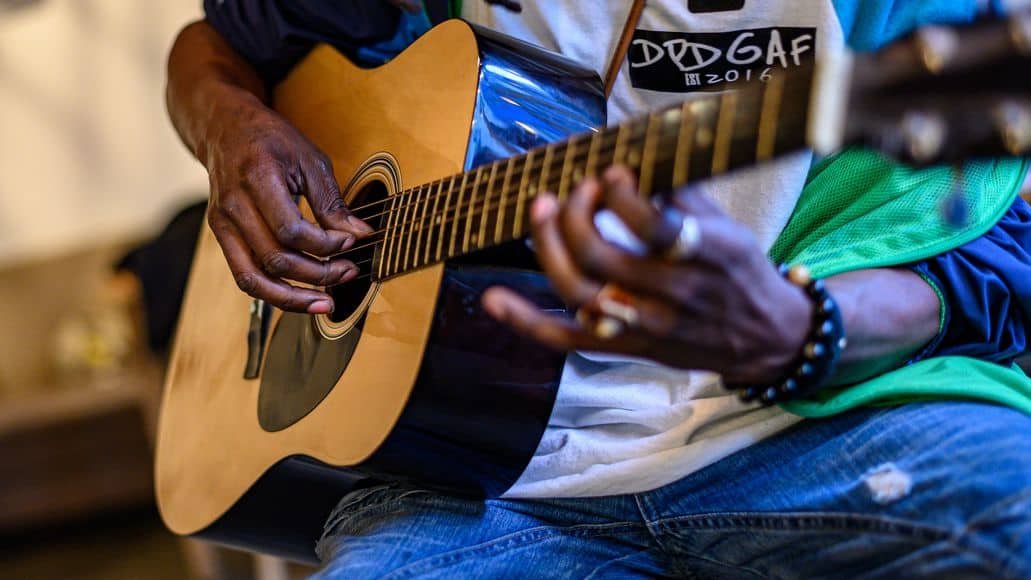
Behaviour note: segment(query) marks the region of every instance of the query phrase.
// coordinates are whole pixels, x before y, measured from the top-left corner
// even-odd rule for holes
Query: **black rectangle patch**
[[[736,11],[743,8],[745,0],[688,0],[688,9],[693,13],[706,13],[719,12]]]
[[[766,82],[775,71],[792,68],[810,61],[815,55],[816,29],[801,27],[772,27],[715,33],[691,33],[636,30],[628,54],[631,83],[635,88],[677,93],[711,90],[733,83],[755,81]]]

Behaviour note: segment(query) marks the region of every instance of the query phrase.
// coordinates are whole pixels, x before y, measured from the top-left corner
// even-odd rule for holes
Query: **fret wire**
[[[401,193],[407,198],[399,202],[404,208],[397,233],[397,245],[394,254],[394,261],[392,269],[396,272],[402,271],[400,265],[402,249],[406,237],[405,228],[409,226],[409,222],[408,217],[411,210],[411,206],[410,199],[414,191]]]
[[[448,255],[452,256],[456,255],[456,246],[458,227],[458,218],[462,207],[462,202],[464,195],[465,186],[468,180],[469,172],[464,172],[462,175],[462,183],[458,191],[458,199],[456,204],[455,215],[456,216],[452,223],[451,237]]]
[[[575,157],[578,143],[576,136],[568,142],[563,158],[563,162],[557,192],[559,201],[564,201],[568,194],[572,158]]]
[[[695,117],[693,143],[689,172],[694,172],[694,179],[702,179],[711,175],[712,153],[712,148],[715,136],[716,120],[718,112],[717,99],[710,97],[694,100],[689,105],[689,109]]]
[[[759,123],[758,136],[756,148],[756,161],[764,161],[772,159],[775,149],[778,122],[777,121],[781,108],[785,81],[783,75],[775,74],[769,80],[764,87]]]
[[[422,232],[431,221],[417,219],[414,212],[419,210],[415,207],[416,203],[423,201],[421,187],[403,193],[409,198],[415,198],[415,194],[419,194],[418,198],[410,200],[405,204],[413,209],[409,213],[411,220],[403,217],[404,222],[400,225],[409,226],[405,237],[412,235],[416,232]],[[467,225],[476,217],[475,204],[475,199],[471,199],[470,202],[462,204],[462,197],[460,197],[453,212],[449,206],[446,211],[449,214],[453,213],[450,220],[448,215],[443,215],[443,220],[455,222],[465,219]],[[532,169],[538,166],[535,155],[530,155],[530,153],[536,153],[534,149],[524,157],[524,165],[529,166],[531,170],[525,171],[522,180],[529,184],[531,191],[533,188],[532,173]],[[468,182],[469,174],[478,173],[484,168],[480,168],[479,172],[476,170],[462,174],[463,180],[463,185],[458,189],[460,196],[462,191],[479,191],[474,186],[478,187],[475,182]],[[643,141],[645,135],[632,135],[624,140],[627,145],[637,145],[639,141]],[[603,151],[607,148],[605,141],[610,140],[616,133],[612,131],[608,131],[602,138],[602,145],[598,147]],[[576,162],[582,157],[589,155],[589,151],[585,149],[578,149],[572,159]],[[525,195],[518,196],[515,202],[520,209],[524,209],[526,199],[530,196]],[[452,189],[454,183],[458,176],[452,177]],[[521,221],[522,216],[517,213],[516,218]],[[479,175],[479,182],[483,184],[482,175]],[[521,223],[516,229],[521,229]],[[511,205],[511,201],[506,205]],[[515,160],[520,159],[516,156]],[[463,210],[471,210],[466,212]]]
[[[529,178],[531,171],[527,168],[532,164],[536,151],[532,150],[527,154],[522,173],[519,188],[516,195],[517,201],[515,212],[515,221],[513,229],[513,235],[520,236],[522,232],[521,227],[522,218],[524,211],[525,202],[527,195],[529,195],[527,188],[529,184]]]
[[[409,269],[411,266],[409,261],[412,247],[412,239],[416,232],[418,205],[423,192],[423,187],[421,186],[414,190],[412,204],[412,219],[409,228],[405,237],[404,251],[403,255],[402,264],[402,269]]]
[[[540,178],[536,189],[537,192],[550,190],[548,186],[548,177],[550,172],[550,168],[553,160],[554,150],[556,144],[549,144],[545,149],[545,153],[544,160],[542,165]]]
[[[644,149],[639,176],[639,190],[640,194],[647,196],[651,191],[654,172],[655,157],[658,145],[655,133],[660,127],[660,117],[656,114],[649,114],[645,134]]]
[[[602,141],[604,141],[604,133],[600,131],[594,133],[591,137],[588,149],[588,154],[585,169],[586,176],[595,176],[597,171],[598,150]]]
[[[737,113],[738,94],[733,91],[727,91],[720,96],[720,106],[717,124],[712,163],[712,175],[718,175],[726,172],[729,167],[730,150],[732,143],[732,133],[734,121]]]
[[[440,217],[440,225],[438,235],[438,239],[436,255],[436,260],[440,261],[443,257],[444,246],[447,238],[446,234],[447,228],[450,222],[448,219],[448,214],[453,191],[456,179],[453,175],[449,180],[449,184],[445,196],[445,202],[443,210]],[[443,188],[443,179],[441,185]]]
[[[452,214],[449,219],[448,215],[443,216],[445,221],[454,221],[456,222],[463,219],[467,219],[470,217],[470,213],[464,212],[464,210],[471,210],[471,213],[475,213],[470,209],[475,205],[472,200],[463,204],[462,201],[462,197],[460,197],[453,212],[452,212],[450,208],[447,209],[447,214]],[[534,188],[532,177],[532,167],[533,168],[539,167],[534,158],[533,160],[529,154],[523,158],[526,162],[525,165],[529,165],[531,169],[530,171],[519,173],[524,173],[523,178],[529,185],[531,192]],[[461,196],[463,191],[473,191],[474,180],[461,186],[457,190]],[[588,155],[586,150],[578,150],[574,158],[574,162],[582,156]],[[468,175],[476,173],[475,169],[474,171],[459,175],[463,177],[463,182],[468,181]],[[412,231],[421,231],[423,227],[413,223]],[[414,207],[416,200],[407,202]],[[408,192],[403,193],[413,193],[417,190],[411,190]],[[457,179],[458,175],[453,177],[452,182]],[[517,157],[513,159],[518,161],[521,158]],[[637,137],[633,137],[633,141],[637,139]],[[530,197],[525,195],[524,194],[523,198]],[[530,153],[535,153],[532,149]],[[451,205],[449,201],[447,205]],[[517,197],[517,202],[520,201]],[[413,215],[413,220],[415,219]]]
[[[416,263],[424,264],[427,262],[421,257],[427,252],[423,248],[424,244],[428,250],[430,241],[429,237],[432,230],[432,222],[434,218],[430,208],[431,202],[434,197],[434,183],[431,182],[426,185],[425,195],[422,202],[423,212],[418,225],[422,229],[416,239],[416,247],[414,252],[413,259]]]
[[[499,204],[499,214],[495,225],[494,242],[496,244],[501,243],[504,226],[505,213],[507,204],[507,197],[515,159],[517,158],[510,158],[506,164],[506,169],[501,190],[501,198]]]
[[[478,185],[482,178],[482,171],[483,165],[475,170],[475,180],[471,190],[471,197],[469,203],[470,211],[467,213],[465,227],[463,243],[463,252],[468,252],[469,250],[472,221],[475,213],[476,201],[476,193]]]
[[[673,137],[671,135],[670,138],[671,142],[669,147],[660,147],[659,149],[660,153],[657,154],[656,159],[657,162],[665,162],[669,161],[673,158],[667,154],[670,153],[675,149],[672,142]],[[509,201],[509,204],[515,203],[518,207],[525,196],[518,196],[516,200]],[[463,216],[460,213],[460,208],[456,214],[455,221],[461,220]],[[527,155],[527,159],[523,162],[531,161]],[[520,233],[512,236],[515,237],[519,237]]]
[[[499,162],[495,161],[491,166],[491,170],[487,182],[484,198],[484,202],[480,222],[477,242],[477,246],[481,248],[485,246],[486,232],[486,225],[490,215],[490,209],[493,187],[495,181]]]
[[[420,196],[419,206],[422,208],[417,219],[417,226],[420,228],[414,239],[414,248],[412,260],[412,266],[417,265],[421,251],[422,242],[424,235],[428,230],[426,226],[427,212],[429,204],[430,195],[432,191],[432,185],[428,184]]]
[[[408,223],[407,216],[410,210],[409,199],[412,196],[410,191],[397,193],[398,218],[395,222],[394,242],[391,254],[392,258],[391,266],[392,274],[400,271],[401,252],[403,247],[404,239],[404,230]]]
[[[617,165],[621,163],[625,157],[627,144],[626,143],[627,136],[626,131],[628,124],[625,123],[618,126],[616,136],[616,143],[612,161],[613,165]]]
[[[685,101],[680,108],[681,113],[680,128],[678,132],[676,150],[674,160],[674,167],[673,186],[678,187],[682,186],[688,182],[689,176],[690,157],[694,141],[694,119],[693,115],[689,114],[688,106],[689,102]]]
[[[426,236],[426,240],[425,253],[423,263],[429,263],[431,254],[433,235],[433,226],[440,224],[444,220],[437,214],[437,209],[439,205],[443,187],[442,179],[437,185],[437,189],[435,194],[433,194],[433,207],[430,217],[430,221],[427,227],[428,232]],[[439,240],[440,237],[438,232],[437,239]]]
[[[390,209],[386,218],[386,224],[384,236],[384,241],[379,255],[378,264],[378,274],[381,279],[387,275],[391,244],[394,240],[392,229],[397,216],[395,209],[398,195],[389,195],[390,205]]]

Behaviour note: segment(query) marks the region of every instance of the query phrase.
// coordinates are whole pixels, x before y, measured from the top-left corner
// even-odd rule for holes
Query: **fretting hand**
[[[600,311],[599,293],[606,284],[621,288],[636,320],[616,336],[603,337],[568,318],[546,314],[507,288],[494,287],[484,295],[484,306],[491,314],[517,330],[557,349],[600,351],[644,357],[674,367],[717,371],[732,384],[766,384],[778,380],[799,354],[810,325],[812,305],[802,291],[784,279],[763,253],[749,230],[726,215],[710,198],[696,191],[681,191],[672,198],[673,211],[658,211],[640,196],[632,173],[627,168],[611,168],[601,180],[588,179],[577,186],[566,204],[560,206],[552,195],[541,195],[532,208],[533,238],[540,262],[559,293],[571,306]],[[603,206],[612,210],[654,253],[638,256],[604,240],[595,226],[595,215]],[[693,218],[697,226],[698,242],[690,259],[674,259],[659,256],[676,242],[683,220]]]

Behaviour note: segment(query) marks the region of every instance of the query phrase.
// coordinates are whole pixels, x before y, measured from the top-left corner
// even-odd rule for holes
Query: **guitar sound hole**
[[[389,198],[386,186],[381,181],[373,181],[364,187],[349,203],[352,213],[366,222],[376,231],[369,239],[356,241],[355,248],[342,255],[355,263],[360,270],[357,278],[345,284],[330,287],[326,290],[334,300],[335,310],[329,317],[332,322],[337,323],[343,322],[361,306],[372,285],[371,275],[374,265],[373,261],[381,236],[380,230],[384,227],[386,214],[389,204],[384,202]]]

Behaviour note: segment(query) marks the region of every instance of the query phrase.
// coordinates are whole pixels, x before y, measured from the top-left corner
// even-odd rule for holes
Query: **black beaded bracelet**
[[[758,399],[765,405],[789,401],[799,396],[811,393],[822,387],[832,375],[842,352],[847,345],[841,311],[822,280],[814,279],[804,266],[789,267],[781,265],[779,271],[786,279],[805,291],[814,304],[811,326],[806,343],[791,371],[781,380],[770,386],[752,386],[741,389],[739,394],[742,400],[748,402]]]

